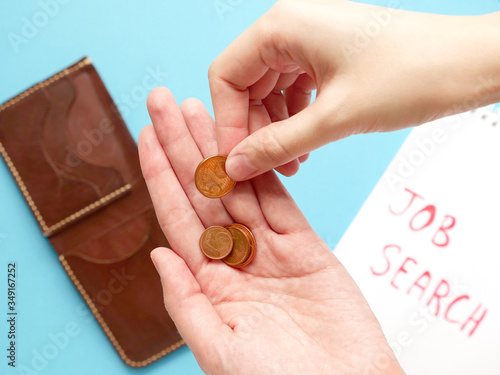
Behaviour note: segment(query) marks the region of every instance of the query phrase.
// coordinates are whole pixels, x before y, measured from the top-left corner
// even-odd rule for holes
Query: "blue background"
[[[151,70],[160,72],[154,84],[170,87],[180,104],[187,97],[197,97],[211,108],[207,71],[210,63],[228,44],[249,26],[275,2],[268,0],[200,0],[167,2],[159,0],[138,2],[110,0],[104,1],[86,1],[66,0],[43,19],[37,12],[46,12],[39,1],[17,1],[3,2],[0,14],[0,103],[85,56],[90,57],[119,107],[135,139],[143,126],[150,122],[145,103],[147,87],[142,83]],[[64,272],[47,240],[42,237],[37,225],[4,163],[0,161],[0,374],[91,374],[96,373],[125,374],[202,374],[187,346],[144,369],[132,369],[124,365]],[[394,133],[357,136],[334,143],[315,152],[295,177],[283,180],[315,229],[333,249],[409,132],[405,130]],[[400,0],[401,9],[459,15],[487,13],[500,10],[500,0],[450,1]],[[17,302],[18,316],[17,369],[7,367],[7,318],[6,271],[9,260],[17,263]],[[32,360],[52,343],[50,337],[64,331],[69,323],[79,332],[58,353],[50,352],[43,371],[33,371]],[[13,45],[9,40],[9,33],[21,34],[24,16],[31,21],[37,16],[42,24],[32,36],[19,45]],[[392,2],[379,0],[370,3],[384,6]]]

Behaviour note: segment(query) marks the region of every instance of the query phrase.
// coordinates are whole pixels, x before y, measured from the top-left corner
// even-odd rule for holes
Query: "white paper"
[[[380,322],[390,344],[407,374],[468,374],[500,374],[500,121],[498,115],[487,108],[435,121],[414,129],[397,154],[334,252],[345,266],[358,284]]]

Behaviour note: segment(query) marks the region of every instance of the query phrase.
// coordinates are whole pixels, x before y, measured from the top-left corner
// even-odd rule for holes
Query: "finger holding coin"
[[[236,183],[236,181],[230,178],[225,171],[225,165],[226,157],[221,155],[214,155],[203,160],[198,166],[195,172],[195,183],[198,190],[205,196],[209,198],[219,198],[227,194],[232,190]]]
[[[161,146],[162,150],[175,174],[179,183],[204,226],[207,227],[215,223],[232,223],[232,219],[220,200],[213,200],[201,199],[194,180],[194,171],[204,157],[203,153],[200,149],[207,146],[207,138],[201,142],[202,137],[214,138],[215,130],[212,135],[206,131],[207,119],[211,117],[205,110],[201,112],[199,104],[192,100],[186,102],[179,108],[171,92],[167,88],[157,87],[148,98],[148,110],[151,116],[156,137]],[[172,184],[176,181],[167,182],[161,177],[157,177],[162,179],[164,184],[168,183]],[[169,212],[160,215],[168,217]],[[161,166],[158,162],[152,166]],[[187,116],[194,113],[198,116]],[[202,143],[203,147],[196,140],[196,138]]]

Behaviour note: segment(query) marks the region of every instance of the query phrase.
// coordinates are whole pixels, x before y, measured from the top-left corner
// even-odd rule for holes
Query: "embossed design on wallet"
[[[17,147],[12,146],[10,151],[0,142],[0,151],[10,170],[42,229],[43,234],[48,237],[68,224],[92,212],[104,204],[128,192],[132,186],[125,183],[120,174],[112,168],[94,163],[83,155],[78,155],[78,147],[72,147],[71,140],[77,139],[82,147],[92,143],[88,140],[68,135],[72,122],[71,114],[77,94],[74,84],[66,77],[91,64],[90,59],[86,58],[74,66],[36,85],[0,106],[0,120],[5,130],[9,132],[9,144],[29,145],[29,152],[19,152]],[[19,116],[17,111],[4,112],[8,109],[34,99],[34,103],[27,103],[26,113]],[[16,153],[16,164],[29,165],[30,176],[23,176],[24,171],[19,171],[12,161],[11,152]],[[43,187],[57,186],[57,190],[52,198],[48,199]],[[64,201],[66,205],[55,208],[52,201]],[[83,138],[86,134],[83,129],[78,137]],[[101,142],[101,146],[106,146],[106,142]],[[99,104],[91,103],[94,107]],[[96,146],[92,153],[95,154]]]
[[[60,255],[59,259],[66,272],[82,296],[110,340],[126,364],[132,367],[144,367],[186,344],[183,340],[177,342],[150,357],[145,360],[138,362],[130,360],[125,353],[123,349],[106,323],[95,304],[80,283],[63,255]]]

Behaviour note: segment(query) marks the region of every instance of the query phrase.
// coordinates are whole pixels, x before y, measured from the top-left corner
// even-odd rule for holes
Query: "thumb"
[[[224,334],[231,331],[222,321],[212,304],[201,290],[200,286],[183,259],[171,250],[166,248],[157,248],[150,253],[152,260],[160,276],[163,289],[165,307],[183,338],[197,359],[202,368],[220,367],[218,351],[221,347],[215,340],[225,339]],[[209,341],[213,345],[206,345]]]
[[[334,130],[328,115],[329,107],[327,103],[321,103],[319,96],[310,106],[286,120],[275,122],[260,129],[247,137],[237,145],[233,149],[228,156],[226,163],[226,172],[232,178],[238,181],[247,180],[291,161],[336,139]]]

